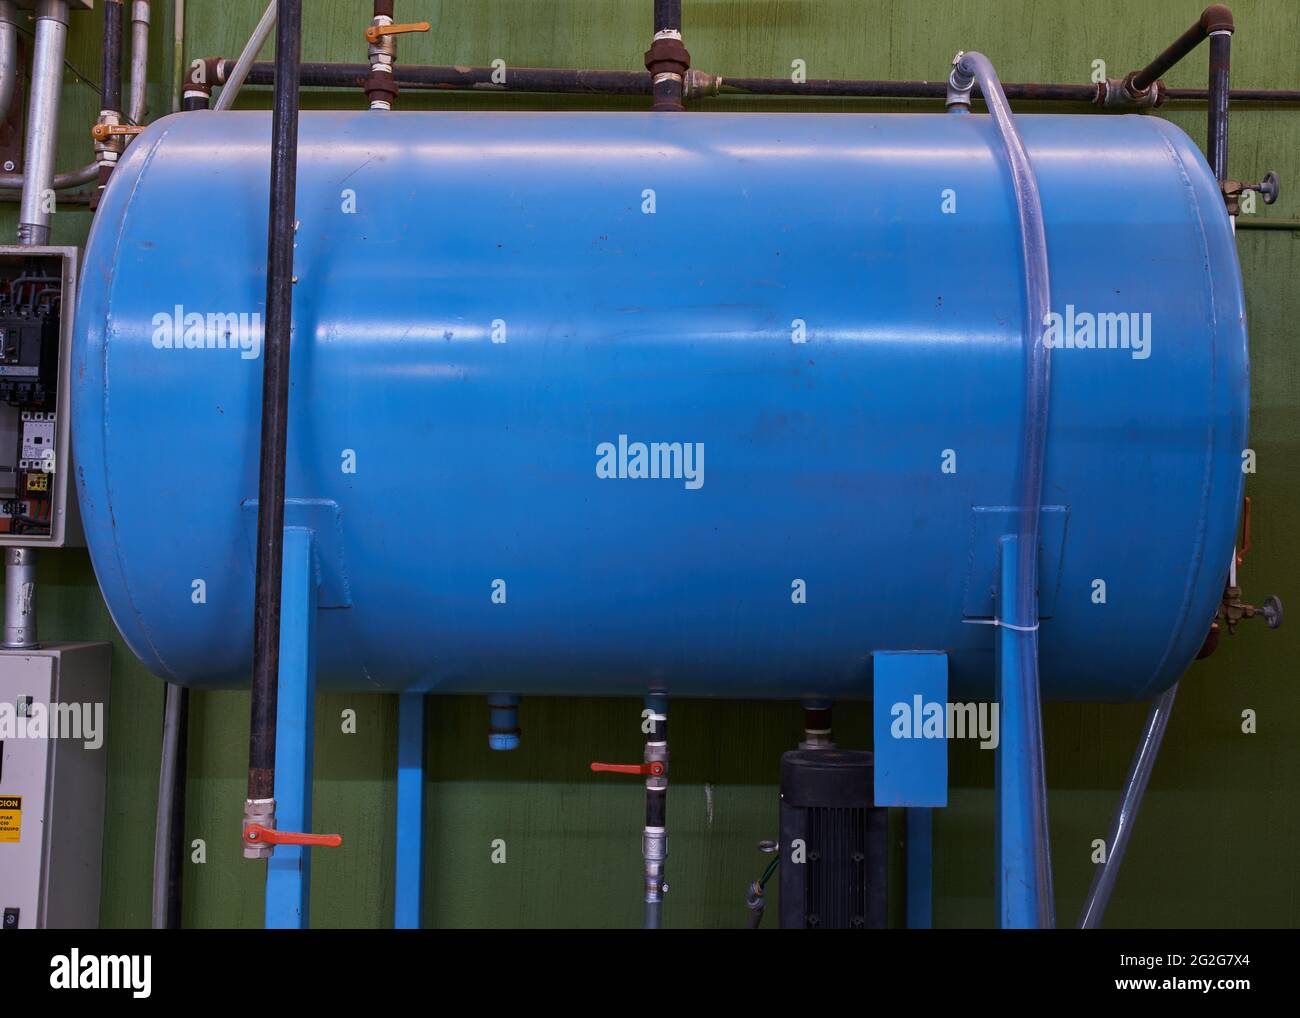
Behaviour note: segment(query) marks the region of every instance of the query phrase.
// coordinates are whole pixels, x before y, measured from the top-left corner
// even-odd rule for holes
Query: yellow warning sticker
[[[16,842],[20,841],[22,808],[22,797],[0,796],[0,843],[9,842]]]

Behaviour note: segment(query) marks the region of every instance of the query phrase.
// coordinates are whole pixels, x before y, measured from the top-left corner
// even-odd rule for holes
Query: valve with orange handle
[[[250,824],[245,827],[243,834],[246,843],[253,846],[268,845],[293,845],[334,848],[342,846],[341,834],[318,834],[282,831],[259,824]]]
[[[665,772],[665,764],[661,761],[657,760],[639,764],[613,764],[597,762],[592,762],[590,767],[593,772],[604,772],[657,777],[662,776]]]
[[[372,44],[378,43],[382,37],[412,33],[426,33],[430,31],[430,24],[426,21],[417,23],[374,25],[368,27],[365,32],[365,36],[368,42]]]
[[[142,132],[144,128],[138,125],[97,123],[92,126],[91,136],[93,140],[100,142],[106,141],[115,136],[133,136]]]

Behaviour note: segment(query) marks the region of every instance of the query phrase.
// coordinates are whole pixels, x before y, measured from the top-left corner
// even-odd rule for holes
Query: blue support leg
[[[997,699],[1000,705],[1000,737],[996,765],[997,810],[995,855],[997,859],[996,896],[999,925],[1004,928],[1039,928],[1052,925],[1050,863],[1047,847],[1041,713],[1037,683],[1028,683],[1024,677],[1036,675],[1036,668],[1026,666],[1025,655],[1037,655],[1036,618],[1024,619],[1016,617],[1018,537],[1001,537],[1000,574],[997,616],[1003,624],[997,630]]]
[[[399,716],[394,927],[398,929],[419,929],[421,923],[424,792],[425,700],[424,694],[408,693],[399,696]]]
[[[283,831],[311,831],[315,686],[315,632],[317,601],[317,577],[313,531],[304,528],[286,527],[284,538],[276,738],[276,826]],[[304,846],[278,845],[268,861],[265,901],[265,928],[307,928],[309,924],[310,850]]]
[[[933,835],[933,808],[915,807],[905,809],[906,825],[905,843],[906,847],[906,922],[909,929],[931,929],[933,921],[932,886]]]

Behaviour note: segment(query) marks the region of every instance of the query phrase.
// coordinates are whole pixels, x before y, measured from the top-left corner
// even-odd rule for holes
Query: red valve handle
[[[317,834],[281,831],[258,824],[250,824],[244,830],[244,839],[251,844],[296,845],[333,848],[342,846],[342,837],[337,834]]]
[[[634,764],[612,764],[596,762],[591,763],[590,767],[593,772],[605,772],[638,775],[662,776],[665,772],[664,764],[658,760],[650,763]]]

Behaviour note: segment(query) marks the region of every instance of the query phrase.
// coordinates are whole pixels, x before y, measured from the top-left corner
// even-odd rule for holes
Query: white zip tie
[[[1036,632],[1039,628],[1039,623],[1036,623],[1032,626],[1023,626],[1007,623],[995,618],[991,619],[963,619],[963,624],[976,624],[991,625],[1009,629],[1018,632]]]

